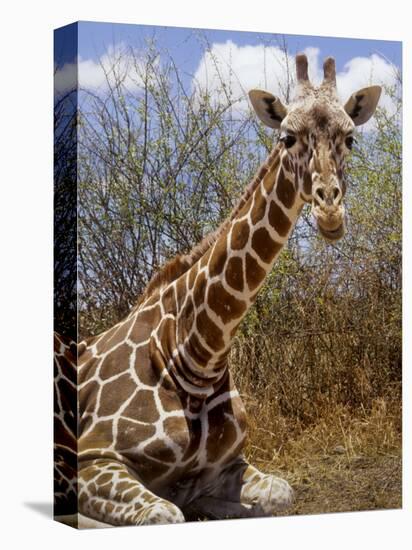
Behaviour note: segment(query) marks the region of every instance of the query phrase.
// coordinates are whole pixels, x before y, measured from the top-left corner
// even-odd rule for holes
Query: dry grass
[[[401,451],[401,418],[400,401],[386,401],[381,398],[375,400],[370,410],[352,410],[341,405],[327,415],[305,427],[298,420],[273,415],[273,401],[259,402],[245,398],[249,419],[249,441],[246,450],[247,458],[262,470],[285,477],[294,488],[296,499],[294,507],[285,513],[289,514],[305,514],[363,510],[400,508],[402,504],[401,475],[402,470]]]
[[[353,264],[336,275],[333,286],[329,284],[329,268],[327,260],[317,272],[306,269],[293,269],[294,264],[288,265],[284,291],[275,291],[281,287],[276,270],[270,277],[269,284],[263,288],[252,311],[248,314],[235,340],[230,357],[231,369],[247,410],[249,421],[249,440],[246,450],[247,459],[261,469],[288,478],[296,493],[295,507],[287,513],[316,513],[401,507],[402,406],[401,402],[402,356],[400,289],[387,286],[384,280],[379,282],[376,273],[364,269],[356,284],[356,299],[351,290],[345,290]]]

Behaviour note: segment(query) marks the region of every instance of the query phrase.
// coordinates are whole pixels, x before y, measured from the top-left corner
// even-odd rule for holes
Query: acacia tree
[[[262,155],[257,143],[251,146],[249,138],[255,124],[249,112],[235,119],[227,114],[236,100],[228,95],[223,103],[215,103],[208,93],[187,92],[172,58],[160,65],[157,52],[150,48],[146,53],[144,63],[132,49],[126,53],[134,64],[142,86],[132,92],[128,89],[126,75],[114,66],[107,72],[107,87],[98,93],[84,89],[79,118],[79,263],[81,330],[83,335],[101,330],[122,317],[134,303],[159,265],[178,253],[187,252],[224,218],[235,200],[252,175]]]
[[[118,321],[127,313],[159,265],[177,253],[188,251],[227,214],[274,142],[273,133],[267,131],[248,110],[234,110],[236,99],[221,82],[223,92],[212,97],[207,91],[187,91],[178,68],[170,57],[160,63],[158,50],[151,44],[144,56],[131,50],[126,53],[140,85],[131,89],[128,74],[122,70],[120,57],[106,73],[106,86],[98,92],[84,89],[79,118],[79,263],[81,335],[95,334]],[[238,333],[231,357],[233,371],[241,388],[263,397],[276,389],[276,402],[281,414],[301,414],[301,421],[316,418],[317,408],[342,402],[357,406],[370,406],[374,398],[399,385],[401,373],[401,103],[399,87],[387,90],[397,108],[393,114],[378,108],[375,130],[360,135],[348,165],[348,235],[333,247],[319,239],[311,224],[310,208],[306,207],[293,235]]]
[[[76,277],[76,187],[77,165],[77,95],[75,90],[71,90],[56,98],[54,109],[54,249],[54,329],[62,335],[75,339],[77,335],[77,300]]]

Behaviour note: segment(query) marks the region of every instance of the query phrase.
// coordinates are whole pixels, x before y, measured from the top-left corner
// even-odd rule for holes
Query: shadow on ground
[[[52,502],[25,502],[22,504],[28,508],[36,512],[44,517],[46,517],[50,519],[53,519],[53,506]]]

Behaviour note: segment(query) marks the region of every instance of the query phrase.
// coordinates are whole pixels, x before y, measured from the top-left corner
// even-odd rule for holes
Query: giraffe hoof
[[[143,515],[138,523],[141,525],[166,524],[185,523],[185,518],[181,510],[173,504],[168,502],[159,502],[151,505],[146,509]]]
[[[293,490],[287,481],[274,476],[270,476],[269,488],[267,498],[260,503],[266,513],[271,514],[281,511],[292,505],[294,498]]]

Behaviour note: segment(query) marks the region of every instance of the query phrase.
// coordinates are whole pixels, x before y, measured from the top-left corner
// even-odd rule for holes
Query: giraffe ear
[[[380,97],[382,89],[380,86],[369,86],[371,87],[364,88],[351,95],[349,99],[344,106],[345,111],[352,119],[356,126],[363,124],[369,120],[374,113]]]
[[[249,92],[249,97],[253,107],[260,120],[267,126],[272,128],[279,129],[281,123],[287,112],[286,108],[278,98],[270,93],[262,90],[254,89]]]

